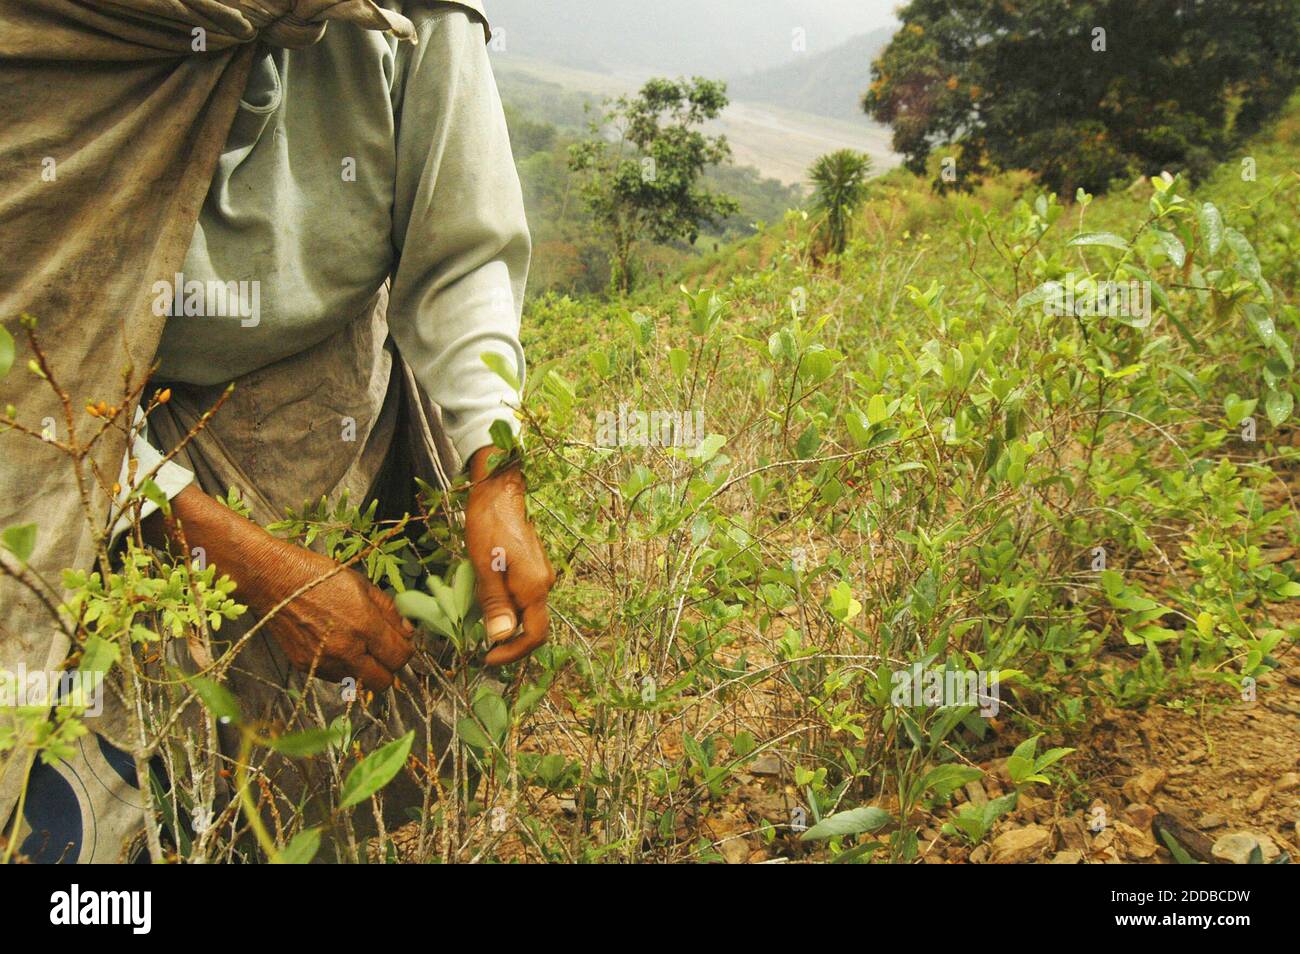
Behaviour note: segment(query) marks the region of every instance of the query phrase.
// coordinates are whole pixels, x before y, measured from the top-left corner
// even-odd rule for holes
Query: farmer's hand
[[[547,597],[556,577],[536,532],[525,512],[525,483],[517,466],[489,475],[489,458],[496,448],[486,447],[475,452],[470,463],[471,486],[466,513],[466,533],[469,556],[477,577],[476,593],[483,615],[489,642],[495,645],[486,656],[485,665],[496,666],[511,663],[529,654],[548,639],[549,620]],[[522,634],[514,635],[522,618]]]
[[[237,583],[236,598],[260,618],[302,587],[315,583],[276,612],[265,624],[293,666],[307,672],[314,666],[316,676],[333,681],[354,677],[367,689],[380,692],[392,685],[394,674],[414,653],[413,626],[398,614],[391,599],[362,575],[312,551],[278,539],[254,523],[243,518],[191,485],[172,500],[172,518],[163,521],[163,530],[172,540],[179,540],[175,521],[179,520],[189,547],[203,546],[207,561]]]

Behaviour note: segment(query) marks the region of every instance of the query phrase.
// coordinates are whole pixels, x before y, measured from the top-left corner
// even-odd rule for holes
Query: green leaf
[[[414,729],[402,737],[387,744],[369,755],[348,774],[341,791],[340,809],[350,808],[368,799],[393,779],[405,764],[414,739]]]
[[[1129,261],[1124,266],[1124,270],[1139,280],[1146,283],[1150,289],[1152,299],[1184,338],[1199,352],[1203,351],[1204,347],[1196,338],[1175,311],[1163,287],[1144,271]]]
[[[1211,258],[1214,256],[1221,245],[1224,237],[1224,228],[1221,215],[1215,206],[1210,203],[1204,203],[1201,207],[1198,214],[1201,233]]]
[[[936,767],[925,776],[922,783],[922,791],[933,791],[940,799],[945,799],[962,786],[983,776],[983,772],[977,768],[950,763]]]
[[[13,553],[20,563],[25,565],[30,558],[34,550],[37,537],[37,526],[33,523],[7,527],[0,536],[0,541],[6,549]]]
[[[680,381],[684,379],[688,367],[689,355],[684,349],[678,348],[672,348],[669,353],[669,361],[670,367],[675,377]]]
[[[537,767],[537,776],[548,785],[554,785],[562,778],[567,764],[563,755],[553,753],[545,756],[539,760]]]
[[[427,579],[427,584],[440,608],[447,618],[455,624],[459,624],[463,618],[458,609],[458,599],[453,589],[436,576],[432,576]]]
[[[1265,393],[1264,404],[1265,412],[1271,424],[1276,427],[1288,420],[1294,408],[1294,400],[1289,390],[1280,390],[1271,388]]]
[[[171,511],[170,502],[164,491],[151,479],[145,479],[131,496],[133,497],[137,494],[154,504],[164,515],[170,516]]]
[[[892,427],[886,427],[878,430],[873,433],[868,443],[868,448],[873,448],[882,444],[890,442],[896,439],[899,434],[898,428]]]
[[[866,448],[870,439],[870,433],[866,418],[861,412],[854,408],[843,415],[845,425],[854,444],[860,449]]]
[[[517,394],[521,389],[521,385],[515,369],[512,362],[502,355],[495,352],[483,352],[480,357],[484,364],[511,387]]]
[[[1033,305],[1037,305],[1062,295],[1064,286],[1058,281],[1049,281],[1043,283],[1021,296],[1013,307],[1016,312]]]
[[[242,715],[236,700],[226,687],[206,677],[194,677],[189,680],[189,684],[215,718],[224,723],[239,724],[242,720]]]
[[[1257,303],[1246,304],[1244,311],[1248,323],[1261,342],[1275,350],[1286,366],[1288,371],[1293,371],[1295,367],[1294,358],[1289,345],[1284,337],[1277,332],[1275,324],[1267,309]]]
[[[851,588],[847,582],[841,579],[828,595],[828,609],[831,614],[842,623],[847,623],[857,616],[862,610],[862,604],[852,596]]]
[[[15,343],[13,338],[6,328],[0,327],[0,379],[4,378],[11,368],[15,357]]]
[[[489,426],[489,433],[494,446],[500,450],[509,451],[515,447],[515,437],[509,422],[503,419],[497,419]]]
[[[1032,779],[1033,769],[1033,764],[1031,760],[1018,755],[1013,755],[1007,758],[1007,774],[1015,784],[1019,785]]]
[[[587,354],[587,359],[588,363],[599,377],[604,378],[609,376],[611,369],[611,364],[608,354],[602,349],[595,349]]]
[[[697,454],[702,462],[706,462],[712,459],[726,442],[726,438],[718,434],[710,434],[701,441],[697,449]]]
[[[1104,246],[1124,250],[1128,250],[1128,242],[1122,237],[1110,232],[1095,232],[1091,233],[1082,233],[1069,241],[1068,246]]]
[[[280,736],[270,741],[269,746],[274,751],[293,757],[303,757],[315,755],[325,750],[339,738],[340,733],[332,728],[315,728]]]
[[[1173,233],[1159,229],[1152,229],[1166,255],[1176,268],[1183,268],[1186,258],[1186,251],[1180,239]]]
[[[1259,281],[1262,276],[1260,263],[1253,247],[1249,241],[1243,234],[1232,228],[1226,228],[1223,236],[1225,241],[1236,257],[1242,273],[1253,281]]]
[[[449,639],[456,640],[459,635],[451,620],[432,596],[417,590],[407,590],[396,595],[394,599],[397,610],[404,616],[421,622],[430,630]]]
[[[116,642],[93,634],[86,641],[78,668],[78,672],[85,672],[106,673],[120,658],[120,648]]]
[[[274,862],[280,864],[308,864],[313,860],[319,849],[321,841],[321,833],[319,828],[310,828],[299,832],[275,858]]]
[[[789,329],[783,329],[771,334],[768,341],[768,347],[769,353],[774,361],[780,361],[784,359],[793,359],[798,349],[793,335]]]
[[[741,731],[734,736],[732,740],[732,750],[735,755],[740,758],[744,758],[754,751],[756,747],[756,743],[751,733],[747,731]]]
[[[869,399],[866,411],[867,420],[869,425],[874,425],[887,419],[889,415],[887,403],[883,395],[879,394],[875,394]]]
[[[1040,733],[1026,739],[1014,749],[1013,756],[1025,759],[1032,760],[1036,750],[1037,742],[1041,735]]]
[[[834,837],[874,831],[891,822],[891,816],[885,810],[872,806],[865,806],[828,816],[801,835],[802,841],[823,840]]]
[[[618,316],[631,333],[638,348],[645,347],[652,339],[655,331],[653,319],[639,312],[635,312],[630,315],[624,312]]]
[[[507,706],[503,698],[494,692],[484,690],[475,701],[472,707],[475,714],[493,739],[498,742],[504,740],[509,724],[509,715]]]
[[[1036,760],[1034,768],[1035,772],[1041,772],[1066,756],[1074,752],[1075,748],[1061,747],[1051,749],[1046,752]]]
[[[475,574],[472,564],[467,559],[458,564],[453,574],[452,587],[457,611],[462,619],[466,617],[473,605],[474,596]]]
[[[484,752],[493,747],[493,742],[472,718],[466,717],[459,720],[457,727],[457,733],[463,742],[473,748]]]
[[[800,377],[804,380],[813,384],[818,384],[826,380],[833,373],[835,357],[833,353],[819,346],[815,345],[805,353],[800,365]]]
[[[1229,425],[1234,428],[1248,416],[1253,413],[1258,403],[1257,399],[1245,400],[1234,394],[1229,394],[1224,400],[1224,409]]]
[[[482,687],[472,703],[473,717],[468,716],[458,721],[457,730],[463,742],[480,751],[486,751],[497,747],[504,741],[510,720],[508,707],[502,697],[486,687]]]
[[[515,701],[515,710],[519,713],[526,713],[530,711],[546,696],[549,687],[545,685],[529,685],[520,691]]]
[[[810,423],[796,442],[795,449],[796,455],[803,459],[810,459],[816,454],[821,442],[820,434],[816,423]]]
[[[868,842],[854,847],[843,852],[831,859],[830,864],[846,864],[855,863],[862,858],[868,858],[877,850],[885,846],[880,842]]]

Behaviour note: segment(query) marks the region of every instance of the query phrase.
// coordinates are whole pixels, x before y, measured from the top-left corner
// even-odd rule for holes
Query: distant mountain
[[[893,22],[892,8],[898,0],[485,0],[490,21],[500,31],[497,55],[508,58],[511,53],[562,65],[603,72],[631,74],[733,76],[777,66],[797,56],[822,54],[856,36]]]
[[[836,118],[867,121],[859,103],[870,82],[870,65],[888,43],[895,27],[885,27],[853,38],[825,52],[799,56],[786,64],[728,79],[728,92],[733,100],[764,102],[804,112]]]

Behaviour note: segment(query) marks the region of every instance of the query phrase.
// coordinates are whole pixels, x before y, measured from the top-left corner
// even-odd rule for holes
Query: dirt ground
[[[1200,707],[1107,711],[1093,727],[1070,760],[1082,784],[1075,790],[1062,786],[1022,791],[1016,811],[997,822],[984,842],[973,849],[940,830],[946,816],[967,801],[995,798],[1012,790],[1003,758],[979,763],[987,777],[958,792],[953,804],[921,818],[920,862],[934,864],[973,863],[1176,863],[1160,832],[1168,831],[1193,860],[1214,863],[1248,863],[1254,846],[1265,863],[1285,853],[1300,859],[1300,679],[1282,669],[1261,680],[1255,702],[1206,699]],[[787,837],[763,846],[755,828],[765,819],[776,824],[788,817],[794,793],[780,789],[775,779],[756,776],[740,785],[740,803],[724,807],[705,820],[728,863],[776,863],[809,859]]]

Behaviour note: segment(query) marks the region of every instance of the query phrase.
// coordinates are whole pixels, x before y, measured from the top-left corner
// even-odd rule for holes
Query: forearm
[[[170,515],[152,517],[144,529],[151,542],[189,548],[202,547],[209,563],[236,583],[235,598],[263,621],[292,667],[330,681],[354,678],[367,688],[377,692],[392,686],[393,674],[407,662],[414,650],[412,627],[399,616],[390,598],[370,584],[363,575],[349,570],[323,555],[278,539],[191,486],[173,499]]]
[[[215,566],[220,574],[228,575],[236,583],[239,599],[256,612],[264,612],[279,601],[274,583],[277,564],[293,556],[285,550],[294,550],[254,523],[241,517],[191,484],[171,500],[171,513],[165,515],[159,510],[141,522],[145,542],[152,546],[171,549],[178,553],[202,548],[205,565]]]

